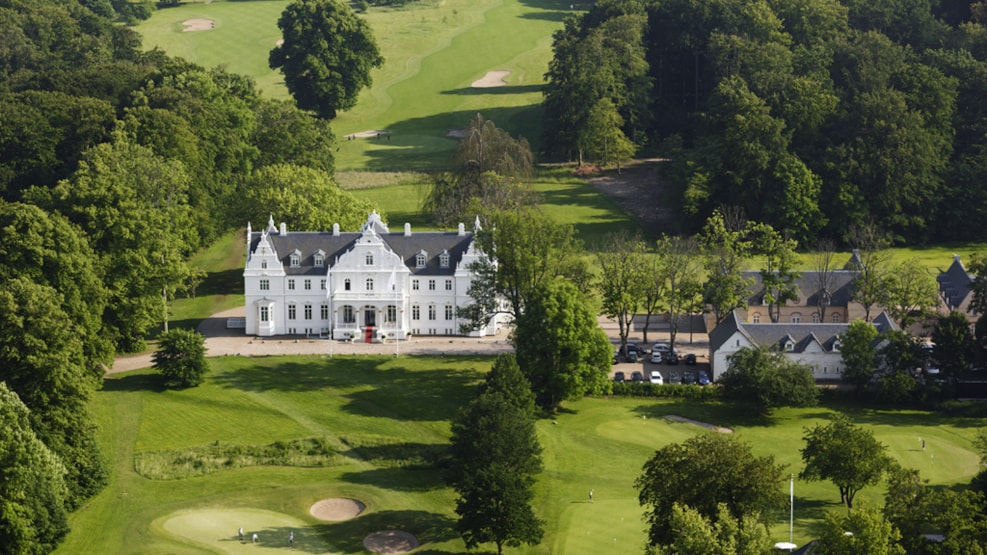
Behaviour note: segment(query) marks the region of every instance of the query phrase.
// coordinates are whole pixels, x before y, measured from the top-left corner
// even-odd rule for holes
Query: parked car
[[[638,371],[634,371],[631,375],[631,381],[636,382],[643,382],[644,378],[642,373]]]
[[[695,379],[695,375],[692,371],[687,371],[683,373],[682,384],[692,384],[696,383]]]
[[[613,354],[612,364],[617,364],[619,361],[619,353],[615,350]]]
[[[699,385],[708,385],[710,382],[707,372],[701,369],[698,373],[698,381]]]
[[[670,351],[665,357],[666,363],[670,365],[677,365],[679,361],[678,356],[674,351]]]
[[[656,352],[660,352],[664,354],[672,351],[670,347],[667,343],[655,343],[651,350],[652,353]]]
[[[653,351],[650,358],[650,362],[654,364],[661,364],[663,360],[662,359],[662,353],[659,351]]]
[[[634,363],[638,361],[638,352],[636,351],[628,351],[628,352],[626,356],[626,361],[630,363]]]
[[[624,372],[618,371],[614,373],[614,378],[613,378],[615,382],[624,382],[626,378]]]
[[[639,357],[644,354],[643,349],[637,345],[632,343],[628,343],[620,348],[618,352],[620,356],[626,360],[628,360],[632,353],[637,357]]]
[[[684,363],[687,365],[695,365],[697,361],[696,356],[695,354],[690,353],[685,355],[684,359]]]
[[[661,374],[658,370],[653,370],[650,374],[650,381],[652,384],[663,385],[663,379]]]
[[[670,384],[681,384],[682,380],[681,375],[677,371],[673,371],[669,373],[669,378],[668,380]]]

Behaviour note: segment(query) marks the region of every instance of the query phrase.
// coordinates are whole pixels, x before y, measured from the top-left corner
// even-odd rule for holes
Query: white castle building
[[[467,233],[462,223],[456,232],[425,232],[412,234],[410,224],[405,224],[403,233],[392,233],[374,210],[359,232],[341,232],[337,223],[331,232],[288,232],[285,222],[276,227],[272,216],[263,232],[253,232],[247,223],[247,259],[243,276],[246,307],[245,334],[261,336],[292,335],[318,335],[335,339],[375,340],[383,338],[404,340],[410,335],[461,335],[455,308],[473,303],[468,291],[474,277],[468,266],[485,255],[475,246],[474,233],[480,229],[478,219],[474,232]],[[486,327],[469,333],[476,336],[496,335],[502,322],[495,317]]]

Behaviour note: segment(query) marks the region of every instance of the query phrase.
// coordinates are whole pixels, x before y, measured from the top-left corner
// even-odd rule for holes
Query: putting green
[[[306,553],[331,554],[341,553],[309,529],[303,521],[282,513],[253,509],[202,509],[175,512],[158,520],[155,524],[169,534],[206,551],[217,553],[234,554],[283,553],[289,546],[289,533],[294,533],[294,547]],[[244,542],[238,540],[237,531],[241,526],[244,531]],[[255,544],[250,541],[254,532],[259,536],[259,542]]]

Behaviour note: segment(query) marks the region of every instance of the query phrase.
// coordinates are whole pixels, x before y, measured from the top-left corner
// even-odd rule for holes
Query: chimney
[[[459,223],[458,226],[458,235],[461,236],[465,236],[465,228],[464,223]]]
[[[332,235],[335,236],[339,236],[340,231],[339,230],[339,226],[338,222],[333,224]]]
[[[287,234],[287,230],[286,223],[281,221],[280,226],[279,234],[283,236]]]
[[[411,236],[411,224],[406,222],[404,225],[404,236],[409,237]]]

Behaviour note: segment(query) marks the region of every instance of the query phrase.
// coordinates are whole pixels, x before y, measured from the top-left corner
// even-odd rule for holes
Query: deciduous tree
[[[709,433],[691,438],[680,444],[671,444],[660,449],[645,463],[643,473],[635,482],[641,505],[645,507],[645,518],[648,524],[648,542],[649,546],[670,545],[676,540],[672,525],[673,507],[677,504],[689,507],[717,526],[721,503],[733,518],[742,520],[764,514],[782,505],[785,498],[780,488],[784,466],[775,464],[773,456],[755,457],[748,445],[729,435]]]
[[[934,344],[932,355],[937,363],[944,377],[954,383],[963,373],[968,371],[973,363],[978,360],[973,337],[971,333],[969,321],[964,313],[953,311],[947,316],[942,316],[938,318],[931,338]]]
[[[621,348],[626,345],[632,324],[632,320],[639,307],[649,298],[645,292],[646,284],[649,280],[646,248],[639,235],[626,232],[617,232],[606,236],[596,252],[596,257],[599,264],[600,274],[597,284],[601,298],[601,310],[604,315],[617,321]]]
[[[724,211],[717,208],[706,222],[700,239],[707,279],[703,292],[704,301],[709,306],[715,317],[716,323],[721,322],[731,311],[745,304],[749,281],[743,277],[743,266],[750,253],[751,245],[745,234],[746,224],[737,210]]]
[[[764,293],[764,301],[767,305],[771,321],[777,323],[780,317],[780,309],[788,302],[797,300],[798,294],[797,281],[802,274],[797,270],[799,259],[796,252],[797,242],[784,237],[767,224],[757,224],[752,227],[755,251],[763,256],[764,264],[760,271]]]
[[[892,463],[892,459],[886,454],[887,448],[876,439],[871,431],[855,425],[845,414],[836,413],[828,425],[819,424],[805,430],[806,447],[801,450],[802,459],[806,466],[800,474],[801,479],[812,480],[831,480],[839,489],[842,503],[849,508],[853,508],[853,500],[857,492],[867,486],[878,482]]]
[[[923,320],[933,313],[940,300],[938,286],[934,276],[916,259],[912,259],[897,264],[891,267],[884,280],[885,304],[890,316],[903,327],[907,327],[916,322]]]
[[[585,296],[572,284],[559,278],[536,286],[523,313],[517,320],[512,338],[519,366],[531,384],[538,405],[547,410],[555,410],[563,401],[580,398],[588,393],[601,393],[608,384],[608,377],[612,361],[613,349],[606,335],[599,326],[596,317]]]
[[[825,517],[825,524],[813,552],[822,555],[843,555],[851,553],[865,555],[905,555],[905,550],[899,543],[902,534],[879,510],[866,507],[859,507],[846,513],[829,511]]]
[[[348,5],[338,0],[295,0],[284,9],[277,23],[282,33],[283,43],[273,49],[268,57],[271,69],[281,69],[288,89],[301,109],[310,110],[327,119],[334,119],[338,111],[352,108],[356,103],[358,92],[372,83],[370,72],[384,63],[368,23],[356,15]]]
[[[842,376],[843,381],[854,385],[858,392],[862,391],[872,380],[877,370],[877,348],[875,341],[879,334],[876,328],[871,324],[862,320],[854,320],[840,336],[840,344],[839,351],[844,364],[844,368]]]
[[[788,359],[783,353],[770,351],[765,348],[743,348],[729,357],[729,369],[718,378],[726,398],[753,404],[760,415],[767,415],[775,408],[785,406],[802,407],[815,405],[819,395],[811,369],[805,365]]]
[[[706,555],[711,553],[745,555],[754,555],[766,553],[771,549],[770,538],[767,527],[758,514],[745,515],[738,519],[733,516],[725,504],[721,503],[718,507],[718,513],[715,519],[707,518],[691,507],[677,503],[672,508],[671,525],[675,536],[672,544],[656,551],[662,555]]]

